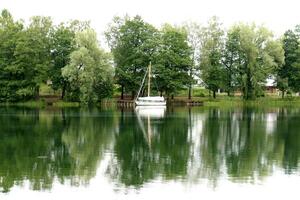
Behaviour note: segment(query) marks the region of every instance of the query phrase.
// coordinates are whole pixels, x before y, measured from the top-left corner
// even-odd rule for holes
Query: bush
[[[200,88],[198,87],[199,88],[194,88],[193,91],[193,96],[196,97],[204,97],[209,96],[209,91],[208,90],[204,88]]]

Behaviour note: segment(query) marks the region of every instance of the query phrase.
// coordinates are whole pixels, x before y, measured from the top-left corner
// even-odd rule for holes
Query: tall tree
[[[17,43],[14,55],[15,55],[15,61],[12,70],[15,70],[19,75],[18,81],[24,86],[15,92],[20,96],[27,97],[38,97],[39,93],[39,87],[41,83],[46,81],[48,77],[48,72],[52,63],[50,54],[51,50],[51,38],[50,36],[53,29],[52,22],[49,17],[43,17],[38,16],[31,18],[31,22],[28,28],[24,31],[22,33],[17,42]]]
[[[188,88],[188,99],[191,99],[192,93],[192,89],[193,83],[195,83],[194,79],[198,79],[199,77],[199,73],[198,75],[199,69],[200,52],[201,46],[202,26],[199,24],[195,22],[189,22],[184,24],[184,28],[186,29],[188,36],[188,43],[191,49],[191,59],[192,63],[189,70],[190,82]]]
[[[222,52],[224,48],[224,32],[219,21],[217,17],[213,17],[208,21],[208,26],[203,29],[202,38],[202,44],[200,61],[201,77],[204,83],[206,88],[213,92],[213,98],[216,98],[216,93],[222,86],[224,74],[224,71],[222,67]]]
[[[62,69],[62,74],[64,78],[68,81],[71,87],[69,92],[74,101],[79,99],[84,104],[94,103],[102,99],[111,95],[112,91],[112,83],[113,69],[111,63],[111,59],[110,55],[103,50],[99,48],[97,39],[96,32],[91,29],[83,31],[76,34],[76,43],[77,49],[71,53],[70,58],[70,63]]]
[[[74,51],[76,47],[75,36],[76,32],[85,30],[89,28],[89,22],[82,22],[75,20],[68,23],[62,23],[54,28],[56,29],[52,33],[52,43],[51,56],[53,63],[53,65],[49,71],[49,75],[52,82],[52,88],[55,90],[61,89],[61,98],[63,99],[65,95],[68,86],[68,82],[62,77],[61,69],[69,63],[70,59],[70,54]]]
[[[232,96],[237,86],[237,78],[238,74],[237,72],[239,61],[240,48],[239,47],[239,36],[237,32],[228,31],[226,37],[225,46],[222,57],[222,62],[224,69],[224,75],[223,86],[228,95],[228,96]]]
[[[120,18],[116,17],[111,25],[105,35],[114,57],[115,67],[115,74],[116,82],[121,86],[122,90],[121,99],[123,97],[125,90],[132,92],[132,98],[134,98],[135,94],[139,87],[143,76],[147,67],[152,59],[153,54],[156,50],[156,38],[158,33],[156,29],[151,25],[143,21],[143,20],[140,16],[136,16],[133,18],[126,17],[124,18]]]
[[[20,76],[17,69],[14,64],[15,60],[15,53],[18,40],[23,31],[23,24],[14,20],[12,16],[8,10],[2,10],[0,18],[0,76],[0,102],[11,101],[17,101],[22,98],[18,95],[19,88],[23,86],[19,80]]]
[[[300,87],[299,85],[300,83],[300,65],[297,63],[300,63],[299,57],[300,55],[299,41],[300,37],[299,32],[297,34],[297,29],[293,30],[289,30],[284,33],[282,42],[283,44],[284,53],[285,57],[285,61],[283,65],[277,70],[277,87],[281,90],[282,94],[282,97],[284,97],[284,92],[285,94],[286,90],[291,89],[294,91],[299,91]]]
[[[157,63],[154,70],[155,80],[157,84],[158,89],[161,93],[165,92],[167,96],[174,96],[178,90],[182,89],[190,86],[193,80],[189,73],[191,69],[192,63],[191,55],[192,51],[188,44],[187,33],[185,29],[176,27],[166,24],[162,29],[161,34],[161,39],[158,52],[155,58]]]
[[[239,76],[238,77],[239,86],[243,94],[243,98],[247,100],[256,98],[258,96],[262,93],[262,88],[265,84],[266,80],[275,69],[282,65],[284,61],[284,52],[281,43],[278,41],[273,39],[273,35],[269,30],[264,27],[260,26],[256,26],[255,24],[250,25],[241,23],[233,26],[230,31],[233,34],[237,34],[238,42],[239,54],[237,59]]]
[[[14,22],[12,17],[7,10],[2,10],[0,37],[3,39],[0,48],[2,48],[1,55],[3,58],[0,65],[3,69],[2,73],[3,79],[1,79],[3,86],[1,90],[1,101],[15,101],[26,100],[38,96],[40,83],[46,80],[48,69],[51,64],[50,53],[50,33],[52,29],[52,22],[50,18],[46,17],[33,17],[28,27],[24,30],[22,23],[18,22]]]

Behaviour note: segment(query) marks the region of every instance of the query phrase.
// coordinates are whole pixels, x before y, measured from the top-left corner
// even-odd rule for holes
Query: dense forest
[[[218,90],[226,92],[229,96],[233,96],[236,91],[240,92],[245,100],[254,99],[263,95],[266,79],[273,79],[277,88],[282,92],[282,98],[286,93],[299,92],[300,88],[300,26],[296,26],[293,30],[288,30],[279,38],[274,37],[273,33],[265,27],[253,24],[237,23],[227,29],[223,27],[221,22],[217,17],[213,17],[204,25],[193,22],[188,22],[178,26],[165,24],[158,28],[146,22],[140,16],[130,17],[114,17],[104,33],[110,52],[106,52],[104,48],[100,47],[97,35],[88,22],[75,20],[55,25],[49,17],[33,16],[27,24],[22,20],[15,20],[8,10],[2,10],[0,18],[0,102],[14,102],[38,99],[41,84],[47,84],[60,94],[62,99],[66,101],[78,101],[85,104],[97,102],[104,98],[113,96],[114,91],[119,90],[121,98],[128,96],[134,98],[150,61],[153,67],[153,91],[157,91],[161,95],[172,98],[182,90],[188,90],[188,99],[192,96],[192,88],[197,80],[201,80],[203,86],[212,92],[214,99]]]

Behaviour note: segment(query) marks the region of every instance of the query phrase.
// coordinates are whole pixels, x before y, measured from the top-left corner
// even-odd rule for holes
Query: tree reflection
[[[47,109],[10,108],[0,107],[0,188],[3,192],[7,192],[15,185],[21,185],[28,181],[32,189],[37,190],[51,189],[54,182],[67,183],[75,186],[89,183],[90,179],[94,177],[102,159],[108,158],[108,165],[104,166],[107,175],[114,183],[137,188],[141,187],[146,183],[155,180],[163,181],[174,180],[183,182],[192,183],[205,180],[215,187],[220,179],[227,179],[240,182],[254,182],[262,180],[266,177],[271,176],[274,170],[282,170],[288,174],[298,172],[300,155],[300,138],[299,131],[300,109],[294,108],[253,108],[249,107],[235,108],[169,108],[164,115],[156,115],[159,117],[138,117],[136,111],[132,110],[123,111],[103,110],[97,108]]]
[[[112,141],[113,132],[115,127],[115,118],[112,112],[108,111],[103,111],[99,112],[99,110],[94,108],[88,110],[82,109],[78,112],[72,111],[66,115],[74,116],[69,119],[68,126],[64,130],[62,134],[62,140],[68,150],[70,156],[74,162],[72,168],[76,177],[73,177],[72,182],[75,184],[79,184],[78,180],[84,183],[88,183],[91,178],[95,176],[98,165],[99,160],[101,160],[105,151],[108,147]]]
[[[300,150],[299,148],[300,142],[297,130],[300,128],[296,123],[299,119],[299,112],[295,115],[289,113],[288,109],[262,109],[246,107],[244,108],[226,109],[212,108],[204,111],[207,116],[203,123],[203,128],[201,136],[199,148],[193,151],[198,152],[200,162],[195,163],[191,170],[197,172],[198,178],[207,178],[215,185],[220,178],[227,176],[233,181],[254,182],[272,174],[273,170],[277,168],[292,169],[297,170],[299,162]]]
[[[114,155],[108,168],[108,173],[116,182],[129,186],[140,187],[145,183],[156,179],[173,180],[181,179],[182,181],[195,182],[206,179],[215,187],[220,179],[228,178],[233,181],[244,182],[254,182],[262,180],[266,177],[272,175],[273,171],[282,168],[289,174],[298,170],[300,151],[300,140],[297,132],[300,128],[297,124],[300,113],[298,109],[270,108],[263,109],[259,108],[245,107],[224,109],[217,108],[169,109],[166,116],[161,119],[151,119],[152,133],[151,142],[147,141],[147,137],[143,137],[143,132],[138,123],[134,113],[123,112],[120,119],[120,128],[117,134],[114,146]]]
[[[0,155],[1,159],[0,166],[1,180],[0,185],[6,193],[15,184],[21,184],[25,178],[31,182],[31,187],[36,190],[42,189],[49,189],[54,179],[53,172],[58,170],[58,175],[62,173],[68,175],[71,173],[70,169],[62,171],[60,166],[62,165],[69,166],[71,161],[65,158],[66,150],[60,138],[63,127],[59,122],[60,120],[55,116],[50,117],[52,118],[43,117],[37,109],[21,109],[23,110],[1,108],[1,113],[6,113],[0,117],[1,131],[0,138],[1,136]]]
[[[68,181],[72,185],[77,185],[83,183],[87,183],[95,174],[97,168],[97,164],[102,157],[103,150],[110,142],[115,125],[115,117],[110,111],[103,112],[96,109],[92,110],[79,110],[73,109],[51,110],[44,110],[20,108],[1,108],[0,123],[1,130],[0,135],[0,139],[1,143],[0,148],[0,187],[4,192],[8,192],[13,185],[22,185],[26,179],[28,180],[32,189],[37,190],[51,189],[53,182],[57,180],[62,183]]]
[[[282,160],[282,166],[288,174],[295,172],[298,169],[300,161],[300,134],[299,129],[300,131],[300,109],[287,109],[281,108],[279,111],[278,122],[276,128],[276,134],[278,135],[278,139],[282,144],[282,149],[283,153]]]
[[[173,116],[169,111],[168,115],[170,116],[158,119],[152,118],[150,119],[151,127],[151,137],[144,137],[143,129],[140,125],[137,117],[132,110],[131,116],[130,114],[122,112],[120,122],[120,129],[116,138],[114,149],[115,154],[108,169],[108,173],[112,179],[116,180],[120,183],[130,186],[140,187],[145,183],[156,178],[173,179],[184,177],[187,173],[187,163],[189,156],[188,127],[186,118],[180,118]],[[147,128],[149,122],[147,119],[143,119],[143,123],[145,123]],[[147,133],[149,135],[149,129]]]

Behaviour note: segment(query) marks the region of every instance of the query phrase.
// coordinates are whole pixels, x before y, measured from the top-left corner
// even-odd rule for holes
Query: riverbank
[[[215,107],[234,107],[239,106],[237,107],[248,106],[256,106],[260,107],[281,106],[279,107],[285,106],[289,107],[294,106],[299,106],[300,108],[300,97],[290,97],[282,99],[283,98],[275,97],[266,97],[258,98],[255,100],[248,100],[246,101],[239,97],[218,97],[220,98],[212,99],[214,98],[209,98],[203,99],[204,103],[204,106]]]
[[[202,103],[204,104],[199,106],[210,107],[231,107],[254,106],[281,106],[296,107],[294,106],[300,107],[300,97],[289,97],[284,99],[277,97],[265,97],[259,98],[255,100],[250,100],[246,101],[238,97],[232,97],[222,96],[215,99],[208,97],[196,97],[192,98],[192,101],[204,102]],[[50,105],[44,100],[37,100],[22,102],[18,102],[0,103],[0,106],[13,106],[36,107],[45,107],[49,106],[56,107],[79,107],[83,105],[78,102],[69,102],[60,100],[52,103]],[[93,105],[94,106],[110,106],[114,107],[118,105],[117,104],[118,98],[113,98],[109,99],[106,99],[100,102]],[[173,101],[179,101],[177,102],[187,101],[187,98],[181,97],[176,97]],[[176,103],[172,105],[177,105]],[[177,104],[182,105],[183,104]]]

